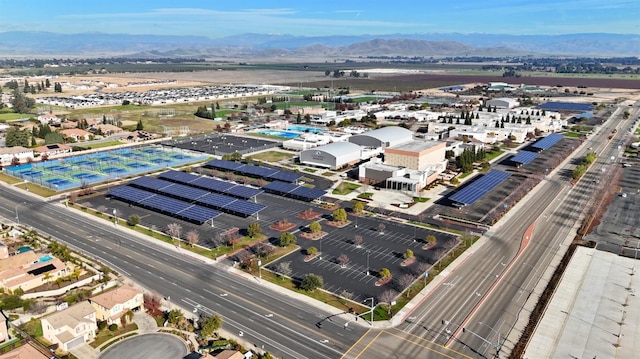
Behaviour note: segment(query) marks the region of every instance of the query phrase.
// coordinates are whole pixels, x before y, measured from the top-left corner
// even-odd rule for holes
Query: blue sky
[[[193,0],[172,1],[164,0],[85,0],[0,0],[0,31],[46,31],[64,33],[92,32],[173,35],[197,35],[215,38],[244,33],[287,34],[308,36],[409,33],[479,33],[525,35],[596,32],[640,34],[640,0],[466,0],[444,1],[431,0],[391,1],[371,0],[367,1],[299,0],[294,1],[268,0],[257,1],[251,0],[221,1]]]

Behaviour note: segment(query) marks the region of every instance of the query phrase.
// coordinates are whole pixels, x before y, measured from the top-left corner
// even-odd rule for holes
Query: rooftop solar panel
[[[544,150],[550,148],[564,137],[562,134],[554,133],[552,133],[541,139],[532,145],[532,147],[537,148]]]
[[[510,159],[512,160],[511,161],[518,163],[525,164],[527,164],[533,161],[538,155],[538,153],[529,151],[522,151]]]
[[[202,223],[215,218],[221,215],[221,212],[208,208],[196,205],[192,205],[179,213],[180,216],[184,217],[197,222]]]
[[[180,200],[160,195],[156,196],[150,197],[141,202],[142,205],[157,209],[163,212],[170,214],[177,214],[182,211],[191,206],[191,204]]]
[[[169,186],[163,189],[162,192],[167,194],[187,200],[193,201],[198,199],[209,194],[211,192],[197,188],[185,185],[179,184],[174,184],[171,186]]]
[[[466,205],[471,204],[483,196],[510,176],[512,174],[502,171],[496,170],[492,170],[448,198],[453,201]]]
[[[278,180],[280,181],[293,183],[295,182],[302,177],[303,177],[301,174],[290,171],[279,171],[267,177],[270,180]]]

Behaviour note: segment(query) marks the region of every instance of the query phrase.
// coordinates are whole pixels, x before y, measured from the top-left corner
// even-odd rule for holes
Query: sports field
[[[93,184],[106,182],[144,173],[156,171],[164,168],[180,166],[206,160],[209,156],[204,154],[176,148],[170,148],[162,146],[145,146],[147,147],[129,148],[95,153],[55,160],[26,164],[8,168],[6,172],[15,177],[58,191],[67,190]]]

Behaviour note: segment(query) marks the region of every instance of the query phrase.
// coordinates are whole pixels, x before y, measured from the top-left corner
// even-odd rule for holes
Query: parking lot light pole
[[[367,267],[366,274],[367,276],[370,275],[369,258],[371,251],[372,250],[367,250]]]

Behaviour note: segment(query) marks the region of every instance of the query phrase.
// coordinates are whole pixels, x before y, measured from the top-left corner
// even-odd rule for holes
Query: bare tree
[[[262,178],[258,178],[256,182],[259,187],[263,187],[267,184],[265,180]]]
[[[391,314],[391,303],[395,300],[399,293],[394,290],[389,289],[385,291],[378,296],[378,301],[385,304],[387,308],[387,314]]]
[[[351,300],[353,297],[353,293],[345,289],[340,292],[339,296],[347,300]]]
[[[341,254],[337,259],[338,263],[342,266],[341,267],[345,268],[347,264],[348,264],[350,260],[348,256],[345,254]]]
[[[189,244],[193,247],[199,240],[199,232],[195,230],[191,230],[186,233],[186,238]]]
[[[378,231],[381,233],[379,234],[384,234],[384,231],[386,227],[384,223],[380,223],[378,226]]]
[[[353,241],[356,247],[356,248],[360,248],[362,245],[364,241],[363,236],[359,235],[357,235],[354,237],[354,241]]]
[[[262,242],[257,244],[254,248],[256,254],[260,257],[266,257],[272,253],[273,253],[274,249],[270,244],[264,243]]]
[[[291,265],[290,267],[291,262],[287,261],[286,262],[282,262],[277,265],[275,269],[276,269],[276,272],[280,273],[282,277],[289,277],[292,273]]]
[[[415,280],[415,277],[411,274],[407,273],[400,276],[397,281],[399,288],[402,292],[406,290],[405,294],[407,297],[410,296],[411,286]]]
[[[222,233],[218,232],[211,237],[210,242],[216,247],[218,247],[224,243],[224,239]]]
[[[179,224],[174,222],[167,225],[167,234],[173,239],[177,239],[178,241],[178,246],[179,244],[180,237],[182,230],[182,226]]]

